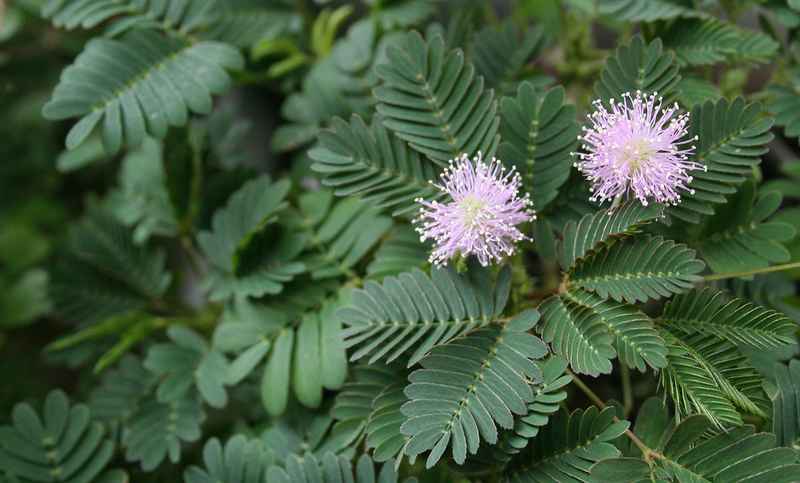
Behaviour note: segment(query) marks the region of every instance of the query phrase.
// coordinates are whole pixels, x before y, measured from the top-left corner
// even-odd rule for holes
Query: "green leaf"
[[[219,352],[210,348],[202,337],[190,329],[180,326],[173,326],[166,332],[172,342],[157,344],[151,347],[144,362],[146,368],[160,377],[157,393],[158,401],[168,403],[185,398],[194,385],[205,401],[213,407],[220,408],[227,406],[227,395],[224,387],[228,382],[228,360]]]
[[[523,481],[571,481],[577,479],[581,481],[597,481],[590,478],[589,472],[591,465],[603,459],[618,456],[620,452],[610,443],[625,431],[630,424],[626,421],[615,420],[614,409],[610,407],[600,412],[594,406],[584,411],[579,409],[569,414],[562,410],[545,426],[537,437],[539,444],[533,445],[514,459],[504,475],[504,481],[510,482]]]
[[[701,278],[698,274],[706,265],[695,257],[695,252],[684,245],[658,237],[645,235],[621,240],[604,247],[579,261],[570,272],[569,277],[570,286],[582,288],[596,293],[603,298],[611,297],[615,300],[632,303],[665,297],[690,290]]]
[[[278,215],[288,206],[284,199],[291,188],[288,179],[273,183],[264,175],[245,184],[231,196],[226,205],[214,214],[210,231],[202,231],[197,238],[200,246],[214,268],[209,283],[212,300],[220,300],[232,297],[245,297],[279,293],[286,282],[305,270],[305,266],[294,259],[304,247],[304,236],[277,225]]]
[[[560,403],[567,399],[567,392],[565,388],[572,380],[571,376],[564,373],[568,365],[566,360],[557,356],[551,356],[544,360],[535,362],[542,373],[542,380],[533,385],[533,399],[527,403],[527,411],[525,415],[515,419],[514,428],[509,431],[502,431],[494,455],[496,459],[506,462],[513,456],[524,450],[531,440],[535,439],[548,424],[551,417],[561,409]]]
[[[736,25],[712,18],[688,19],[673,23],[671,27],[661,35],[665,47],[675,51],[678,62],[682,65],[707,65],[725,62],[731,63],[735,62],[768,63],[777,53],[780,45],[769,36],[763,33],[740,28]]]
[[[483,77],[488,88],[496,88],[501,92],[514,92],[515,83],[525,66],[541,53],[547,41],[543,29],[533,26],[528,28],[523,32],[518,29],[514,23],[509,20],[499,25],[489,25],[477,32],[474,36],[469,50],[477,72]]]
[[[554,353],[564,356],[569,362],[571,367],[575,372],[594,376],[611,373],[612,367],[611,360],[616,356],[616,352],[612,345],[613,337],[602,318],[589,308],[575,303],[570,298],[557,295],[549,298],[542,303],[540,307],[544,321],[542,332],[543,339],[550,343]]]
[[[702,334],[692,335],[666,329],[660,332],[669,347],[668,364],[660,373],[660,385],[675,403],[676,412],[681,418],[694,413],[699,413],[709,418],[714,425],[721,428],[727,425],[742,425],[742,419],[736,408],[740,408],[744,412],[764,417],[765,396],[761,387],[762,379],[752,367],[747,359],[736,347],[724,340]]]
[[[372,249],[393,226],[392,218],[380,215],[380,211],[371,203],[352,197],[348,197],[336,203],[331,208],[329,203],[317,213],[304,213],[307,218],[314,218],[322,222],[313,227],[313,235],[310,240],[311,250],[302,260],[308,268],[313,279],[322,279],[343,276],[354,277],[353,267],[364,259]]]
[[[202,42],[191,44],[183,40],[163,36],[153,30],[135,30],[119,40],[98,38],[91,40],[72,66],[65,69],[51,99],[42,109],[46,119],[57,120],[80,117],[80,121],[71,130],[67,138],[67,147],[71,149],[82,143],[95,128],[101,129],[106,153],[117,153],[124,144],[130,147],[137,147],[147,134],[163,139],[169,126],[180,126],[186,124],[189,113],[208,114],[212,107],[211,95],[224,92],[231,81],[225,69],[237,70],[243,68],[243,59],[237,51],[228,45],[216,42]],[[96,71],[114,73],[108,77],[96,76]]]
[[[431,449],[426,464],[427,469],[436,464],[450,445],[455,463],[463,464],[468,452],[475,455],[482,439],[491,444],[496,444],[498,439],[497,425],[510,430],[514,424],[513,414],[522,415],[527,413],[527,403],[533,402],[533,392],[528,380],[541,381],[541,372],[533,361],[547,355],[547,346],[538,338],[527,333],[539,319],[539,313],[532,310],[519,315],[502,327],[490,326],[435,348],[420,361],[422,368],[411,373],[405,392],[410,400],[401,407],[407,419],[401,427],[401,432],[410,437],[404,452],[412,457]]]
[[[313,455],[305,455],[302,459],[294,454],[288,458],[283,469],[279,466],[270,467],[267,474],[266,483],[290,483],[301,482],[338,483],[344,481],[355,483],[398,483],[400,479],[392,463],[385,463],[377,473],[372,459],[363,454],[357,461],[354,472],[350,459],[330,453],[326,453],[321,460]],[[417,483],[416,478],[406,478],[403,483]]]
[[[147,399],[139,408],[127,425],[127,431],[123,437],[123,444],[126,448],[125,457],[127,461],[139,463],[143,471],[153,471],[168,457],[172,463],[177,463],[181,457],[181,442],[197,442],[202,434],[200,426],[205,418],[201,403],[194,393],[167,403],[160,402],[154,398]]]
[[[800,439],[800,361],[794,359],[787,364],[775,364],[773,372],[778,390],[772,398],[772,429],[776,436],[777,442],[780,446],[796,447]]]
[[[194,0],[190,1],[170,0],[158,2],[134,0],[49,0],[42,8],[42,17],[51,20],[56,27],[72,30],[76,28],[91,29],[109,20],[114,20],[114,26],[109,30],[113,32],[121,30],[123,26],[127,27],[138,22],[142,26],[156,26],[186,34],[209,22],[216,3],[212,0]]]
[[[628,22],[652,22],[658,20],[667,20],[685,16],[691,16],[695,15],[690,9],[669,0],[598,0],[597,5],[597,12],[601,15],[617,21]]]
[[[51,310],[51,302],[48,296],[48,284],[49,278],[47,273],[40,269],[32,269],[25,272],[9,286],[0,287],[0,325],[3,329],[20,327],[30,324]]]
[[[593,250],[600,247],[600,243],[605,242],[610,239],[635,233],[640,226],[658,216],[660,211],[659,207],[654,204],[644,206],[637,202],[630,202],[610,212],[604,209],[585,215],[578,221],[571,221],[566,224],[563,230],[563,241],[560,246],[560,263],[563,269],[567,270]]]
[[[132,231],[101,210],[95,208],[90,210],[89,216],[72,228],[67,244],[66,255],[57,262],[51,274],[50,293],[56,310],[66,319],[88,323],[100,321],[112,316],[146,307],[165,293],[171,281],[171,275],[165,269],[166,258],[163,252],[144,245],[134,244]]]
[[[753,481],[790,482],[795,480],[800,467],[797,463],[796,455],[791,449],[776,447],[774,435],[767,433],[755,433],[752,426],[736,427],[720,433],[709,433],[710,421],[702,415],[692,415],[676,426],[665,407],[652,397],[642,406],[633,432],[657,455],[643,462],[641,451],[633,445],[627,457],[606,459],[591,467],[591,477],[599,481],[623,481],[638,482],[665,481],[722,483],[732,481]]]
[[[381,279],[389,275],[396,275],[414,268],[421,268],[427,263],[430,251],[430,247],[420,241],[419,235],[410,225],[396,225],[377,249],[366,269],[367,277],[375,279]]]
[[[567,180],[572,167],[572,158],[570,153],[576,149],[579,130],[575,119],[576,111],[574,106],[565,102],[565,91],[561,86],[545,91],[536,89],[531,83],[526,81],[520,84],[515,97],[504,97],[501,101],[501,130],[503,141],[499,148],[499,156],[505,163],[513,165],[521,175],[525,191],[531,194],[535,209],[541,211],[558,195],[558,190]]]
[[[678,94],[677,100],[680,104],[690,108],[708,101],[717,102],[722,96],[718,86],[702,78],[689,76],[681,79],[677,86]]]
[[[697,146],[692,160],[704,166],[704,170],[692,170],[693,179],[688,186],[690,192],[683,194],[681,204],[667,208],[668,214],[691,223],[697,223],[704,217],[715,213],[714,205],[726,203],[726,196],[733,194],[737,188],[751,176],[754,168],[760,163],[761,157],[769,150],[766,146],[774,137],[769,131],[773,123],[772,119],[759,116],[762,110],[759,104],[746,104],[742,97],[730,102],[724,99],[714,102],[709,101],[692,107],[688,137],[696,137]]]
[[[797,112],[800,107],[800,69],[795,69],[788,71],[788,82],[773,84],[769,86],[768,91],[771,96],[768,106],[768,110],[773,114],[775,124],[784,128],[785,137],[796,138],[800,138],[800,113]]]
[[[265,481],[267,469],[274,464],[274,456],[257,440],[248,440],[244,435],[238,434],[229,439],[223,446],[217,438],[210,439],[205,445],[203,451],[203,458],[206,468],[204,469],[193,465],[184,470],[184,479],[186,483],[213,483],[217,482],[234,483],[261,483]]]
[[[651,319],[636,307],[601,298],[589,292],[579,290],[565,292],[562,296],[576,306],[589,309],[594,316],[600,319],[614,337],[614,346],[621,361],[630,367],[644,372],[648,366],[656,370],[665,367],[667,363],[666,357],[667,351],[664,341],[658,334]]]
[[[711,288],[699,289],[677,296],[667,303],[659,320],[673,329],[689,334],[697,333],[710,335],[727,340],[733,344],[749,346],[758,350],[766,350],[794,343],[797,324],[781,313],[774,310],[764,308],[740,298],[732,298],[724,292]]]
[[[383,85],[375,89],[374,94],[378,101],[377,111],[383,118],[383,123],[399,137],[409,142],[410,146],[442,166],[464,153],[471,155],[480,150],[487,159],[495,153],[499,142],[497,108],[493,90],[485,91],[483,78],[475,75],[475,67],[464,60],[464,54],[459,50],[448,50],[440,35],[426,42],[417,31],[408,34],[399,45],[389,47],[387,51],[388,62],[377,65],[376,72],[383,81]]]
[[[641,36],[637,35],[631,40],[630,44],[621,46],[616,50],[615,54],[608,58],[600,78],[594,89],[597,96],[606,102],[613,98],[619,100],[623,93],[639,91],[647,93],[657,93],[668,101],[678,93],[676,87],[680,79],[678,72],[678,66],[671,52],[664,53],[661,40],[657,39],[646,45]],[[628,8],[622,5],[621,11]]]
[[[0,470],[19,479],[20,483],[44,481],[64,481],[72,483],[92,483],[113,458],[114,444],[108,437],[102,424],[91,420],[90,410],[83,403],[71,406],[65,394],[58,389],[47,394],[41,418],[28,403],[19,403],[14,407],[10,425],[0,427]]]
[[[510,270],[503,270],[495,283],[485,279],[489,274],[481,270],[481,278],[460,275],[450,268],[446,269],[433,268],[429,277],[419,269],[385,278],[382,285],[370,280],[366,282],[363,289],[354,289],[350,303],[338,311],[338,315],[347,328],[343,332],[346,348],[359,347],[351,354],[351,361],[370,355],[370,364],[380,360],[392,361],[409,351],[413,351],[408,362],[408,366],[414,365],[434,347],[447,343],[454,338],[488,325],[498,319],[504,308],[509,294]]]
[[[143,400],[150,395],[157,382],[157,376],[147,370],[139,359],[129,354],[121,358],[116,368],[107,371],[99,385],[90,393],[89,405],[95,418],[104,423],[126,423],[137,411]]]
[[[316,161],[311,168],[323,176],[323,184],[333,188],[337,196],[359,195],[366,202],[378,208],[391,208],[395,216],[415,210],[415,198],[439,199],[443,196],[428,181],[438,178],[439,169],[386,129],[377,117],[369,128],[359,116],[353,115],[349,123],[337,118],[331,122],[331,129],[320,132],[320,146],[311,150],[308,155]]]
[[[381,462],[396,458],[403,449],[408,439],[399,429],[405,420],[400,408],[408,399],[403,392],[407,378],[406,372],[395,366],[385,366],[381,364],[358,365],[353,369],[351,380],[346,383],[337,395],[331,414],[337,421],[332,428],[330,437],[326,447],[337,452],[345,448],[355,448],[365,440],[367,448],[372,451],[374,461]]]

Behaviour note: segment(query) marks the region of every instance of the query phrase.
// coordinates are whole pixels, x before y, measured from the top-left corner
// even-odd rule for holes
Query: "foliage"
[[[7,382],[0,389],[0,482],[140,483],[358,483],[592,481],[795,481],[800,473],[800,295],[800,163],[800,2],[643,0],[481,1],[368,0],[357,2],[265,0],[24,0],[0,3],[0,372]],[[663,104],[652,131],[667,130],[673,120],[657,121],[667,108],[687,115],[687,132],[678,145],[661,146],[643,130],[600,147],[614,175],[643,176],[662,155],[695,163],[675,204],[641,203],[628,191],[602,205],[589,201],[596,182],[575,169],[595,135],[586,116],[600,105],[612,110],[638,91]],[[440,241],[419,236],[431,228],[419,216],[420,200],[451,208],[453,236],[500,241],[499,193],[448,194],[447,177],[455,158],[478,156],[503,163],[496,176],[530,198],[536,218],[514,226],[523,236],[493,265],[461,252],[440,267],[430,255]],[[463,185],[485,186],[487,180],[464,179]],[[675,183],[676,172],[657,182]]]

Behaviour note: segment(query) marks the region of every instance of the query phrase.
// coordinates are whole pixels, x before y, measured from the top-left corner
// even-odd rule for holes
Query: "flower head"
[[[493,158],[488,164],[484,162],[480,152],[471,161],[466,154],[451,162],[441,175],[441,184],[431,183],[436,187],[450,196],[451,200],[445,203],[416,199],[421,205],[419,216],[414,220],[416,230],[421,236],[421,242],[431,238],[436,243],[429,260],[437,266],[445,265],[448,260],[459,255],[467,256],[474,254],[483,266],[512,254],[515,249],[515,243],[527,238],[516,226],[535,218],[528,194],[519,197],[521,178],[514,168],[507,171],[497,159]]]
[[[582,143],[583,153],[577,153],[579,160],[575,165],[591,183],[592,201],[604,202],[628,192],[632,193],[643,205],[647,205],[649,197],[659,203],[676,204],[680,203],[680,191],[694,192],[686,186],[694,179],[687,173],[691,170],[706,169],[703,165],[687,160],[697,147],[689,144],[698,138],[683,139],[687,133],[688,113],[679,113],[677,104],[662,108],[662,98],[656,93],[648,95],[636,90],[635,95],[624,93],[620,102],[610,99],[610,111],[598,100],[594,101],[595,111],[589,115],[590,127],[583,127]]]

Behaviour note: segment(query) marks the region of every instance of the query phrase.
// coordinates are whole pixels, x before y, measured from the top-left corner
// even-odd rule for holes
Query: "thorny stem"
[[[626,429],[624,433],[642,453],[645,461],[649,463],[654,459],[658,459],[663,458],[663,455],[650,448],[629,429]],[[567,367],[567,372],[572,378],[574,384],[588,397],[591,402],[601,410],[607,407],[605,403],[573,372]],[[619,422],[621,420],[615,416],[613,418],[615,422]]]
[[[786,264],[772,266],[764,268],[746,271],[727,273],[707,275],[703,277],[705,281],[712,281],[749,276],[754,275],[788,270],[796,268],[800,268],[800,261]]]

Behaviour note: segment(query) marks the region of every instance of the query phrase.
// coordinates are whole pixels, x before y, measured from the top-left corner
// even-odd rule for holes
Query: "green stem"
[[[703,277],[705,281],[712,281],[749,276],[754,275],[788,270],[796,268],[800,268],[800,261],[780,265],[776,265],[764,268],[746,271],[708,275]]]

